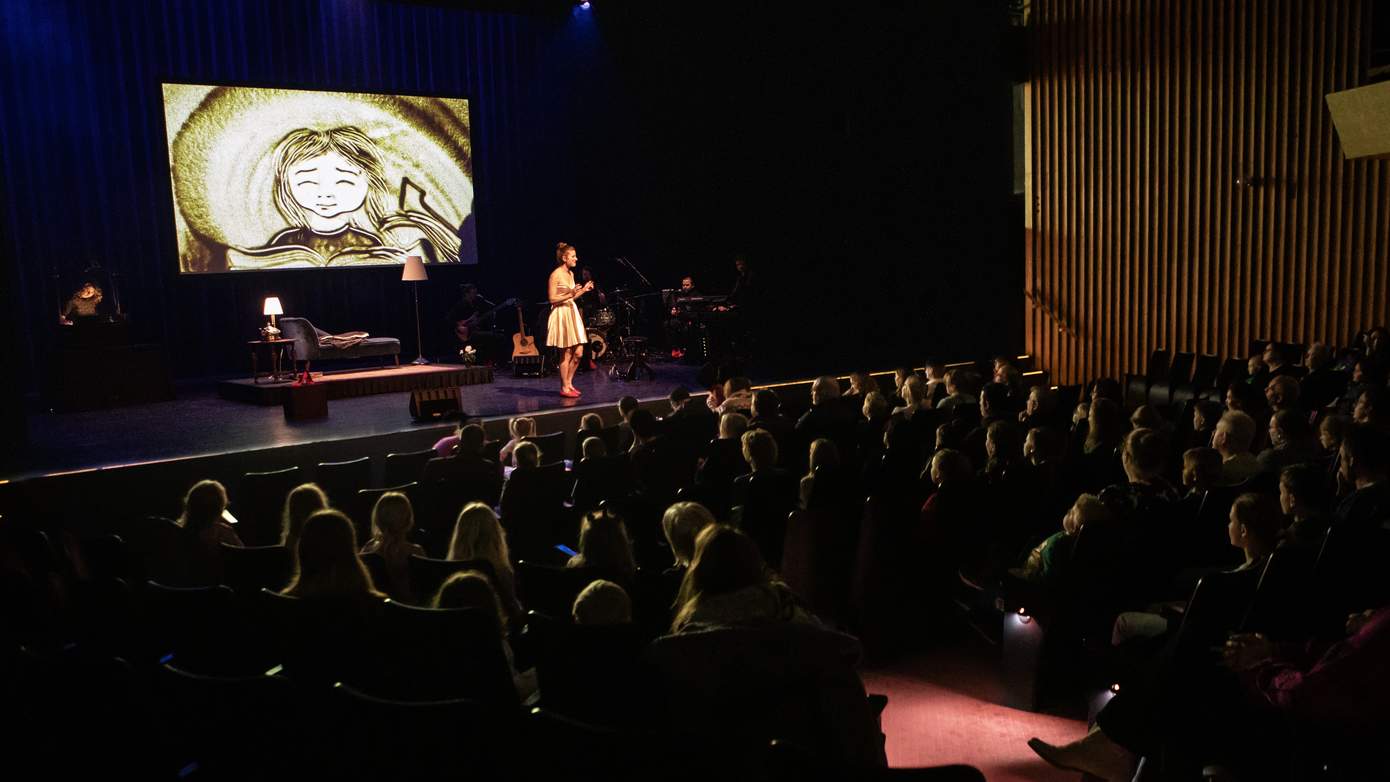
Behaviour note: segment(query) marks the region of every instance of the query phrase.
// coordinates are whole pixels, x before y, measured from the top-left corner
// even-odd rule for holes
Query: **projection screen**
[[[476,264],[469,106],[467,99],[164,82],[162,86],[180,273],[201,273],[400,265],[408,255],[419,255],[429,264]]]

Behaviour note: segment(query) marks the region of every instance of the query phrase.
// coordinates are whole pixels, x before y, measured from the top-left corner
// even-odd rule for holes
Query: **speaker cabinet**
[[[414,420],[447,420],[462,417],[462,410],[459,386],[441,388],[416,389],[411,392],[410,403],[410,414]]]
[[[1348,159],[1390,157],[1390,80],[1354,89],[1328,94],[1325,98],[1333,120],[1344,155]]]

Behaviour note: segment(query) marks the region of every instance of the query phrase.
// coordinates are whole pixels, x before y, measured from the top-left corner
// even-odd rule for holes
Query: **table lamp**
[[[420,256],[406,256],[402,277],[402,281],[411,282],[414,295],[415,316],[417,331],[417,357],[412,363],[416,365],[425,365],[431,363],[423,357],[418,296],[418,283],[428,280],[427,271]]]
[[[261,330],[262,334],[265,339],[276,339],[281,335],[281,331],[277,328],[275,320],[276,316],[284,314],[279,297],[268,297],[264,300],[263,313],[269,317],[269,324]]]

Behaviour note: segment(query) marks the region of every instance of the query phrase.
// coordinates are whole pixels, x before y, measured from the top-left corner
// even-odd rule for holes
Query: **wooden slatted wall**
[[[1339,147],[1323,95],[1360,84],[1371,0],[1033,0],[1033,68],[1030,89],[1030,203],[1026,291],[1028,350],[1063,383],[1142,370],[1154,347],[1243,356],[1251,339],[1342,343],[1362,328],[1387,322],[1387,274],[1390,269],[1390,161],[1346,161]]]

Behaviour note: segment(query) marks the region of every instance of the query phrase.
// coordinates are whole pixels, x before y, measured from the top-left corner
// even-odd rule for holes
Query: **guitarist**
[[[480,295],[475,284],[460,285],[462,297],[449,311],[446,317],[453,328],[461,354],[465,346],[472,345],[477,352],[479,363],[496,364],[505,360],[509,353],[509,338],[496,330],[493,317],[496,306]]]

